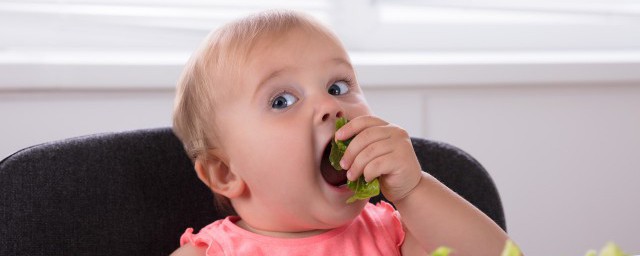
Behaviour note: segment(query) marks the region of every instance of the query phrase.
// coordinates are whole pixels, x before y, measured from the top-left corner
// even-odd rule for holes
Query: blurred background
[[[376,114],[407,129],[413,136],[448,142],[468,152],[484,165],[493,177],[503,200],[509,233],[527,255],[583,255],[589,249],[599,249],[608,241],[616,241],[627,253],[640,254],[640,90],[640,2],[624,0],[447,0],[253,1],[169,0],[0,0],[0,159],[22,148],[49,141],[96,133],[170,126],[175,84],[185,61],[208,32],[229,20],[267,9],[286,8],[303,11],[316,17],[336,31],[347,47],[370,105]]]

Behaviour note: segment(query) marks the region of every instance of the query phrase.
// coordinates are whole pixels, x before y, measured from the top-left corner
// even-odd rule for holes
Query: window
[[[395,0],[375,1],[371,9],[376,13],[365,17],[366,21],[358,22],[360,29],[348,29],[362,32],[351,43],[356,48],[362,50],[475,51],[536,50],[590,50],[639,48],[640,44],[640,2],[619,0],[610,1],[600,0],[486,0],[482,1],[464,0]]]
[[[71,49],[92,50],[101,49],[124,50],[168,50],[189,51],[212,29],[229,20],[261,10],[275,8],[286,8],[300,10],[311,14],[334,28],[341,36],[349,49],[362,51],[391,50],[444,50],[449,51],[474,50],[600,49],[609,48],[637,48],[640,43],[640,5],[637,1],[573,0],[487,0],[483,1],[463,0],[394,0],[349,0],[297,1],[293,0],[265,1],[147,0],[110,1],[106,0],[0,0],[0,22],[6,26],[1,27],[3,38],[0,43],[0,49],[6,50],[35,49]]]
[[[468,56],[483,58],[511,52],[517,54],[511,56],[538,56],[537,52],[595,52],[596,59],[606,59],[610,56],[635,56],[632,62],[636,63],[640,45],[640,3],[632,0],[387,0],[317,0],[313,1],[287,0],[266,1],[232,0],[0,0],[0,64],[1,70],[0,87],[45,83],[61,78],[60,85],[82,79],[77,73],[91,65],[95,74],[112,72],[103,66],[125,65],[148,68],[147,72],[160,72],[156,66],[180,67],[209,31],[230,20],[261,10],[279,8],[295,9],[311,14],[334,29],[357,60],[373,60],[377,63],[411,61],[422,64],[426,58],[438,60],[443,59],[442,63],[467,61]],[[43,65],[49,68],[41,82],[34,82],[32,72]],[[138,79],[151,79],[146,84],[155,84],[176,74],[170,73],[163,78],[148,78],[142,74]],[[51,65],[56,65],[62,70],[52,71]],[[62,69],[66,64],[77,68]],[[123,74],[104,75],[113,78]],[[63,80],[61,72],[67,72]],[[76,84],[86,84],[85,80]]]
[[[308,12],[326,22],[329,5],[328,1],[300,1],[284,0],[265,3],[243,0],[239,1],[175,0],[61,0],[5,0],[0,2],[0,23],[5,24],[2,28],[3,39],[0,43],[1,49],[63,49],[86,50],[108,49],[115,50],[191,50],[212,29],[229,20],[261,10],[273,8],[289,8]]]

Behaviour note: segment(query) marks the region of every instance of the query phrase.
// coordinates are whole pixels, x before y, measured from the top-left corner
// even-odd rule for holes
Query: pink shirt
[[[192,243],[199,246],[207,246],[206,255],[302,255],[306,256],[321,255],[400,255],[400,248],[405,236],[399,214],[391,205],[384,201],[376,205],[367,204],[362,212],[351,223],[315,236],[303,238],[277,238],[260,235],[244,230],[233,223],[238,220],[238,217],[228,217],[223,220],[219,220],[205,227],[197,234],[193,234],[193,228],[188,228],[179,241],[181,245]]]

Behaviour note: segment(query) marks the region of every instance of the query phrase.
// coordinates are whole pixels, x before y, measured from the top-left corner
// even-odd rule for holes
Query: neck
[[[302,238],[309,237],[321,234],[329,230],[318,229],[314,230],[307,230],[290,232],[278,231],[263,230],[255,228],[251,226],[247,223],[241,219],[234,224],[250,232],[266,236],[280,238]]]

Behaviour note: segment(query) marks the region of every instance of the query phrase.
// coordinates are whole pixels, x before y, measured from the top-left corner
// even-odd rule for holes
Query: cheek
[[[359,116],[369,115],[373,114],[368,105],[364,99],[363,100],[352,103],[345,107],[345,111],[347,112],[348,118],[352,119]]]
[[[313,163],[313,158],[312,145],[309,140],[309,134],[299,129],[277,129],[277,131],[272,131],[269,127],[263,127],[243,136],[234,138],[235,142],[230,148],[230,157],[232,161],[232,168],[240,174],[248,183],[255,184],[259,183],[271,186],[293,181],[301,178],[302,170],[305,169]]]

